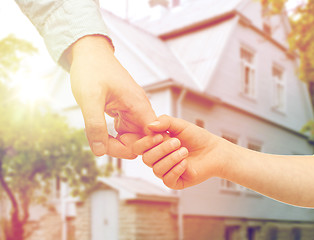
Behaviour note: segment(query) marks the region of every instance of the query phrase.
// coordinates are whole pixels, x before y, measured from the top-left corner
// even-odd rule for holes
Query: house
[[[116,46],[116,55],[131,74],[146,90],[158,115],[164,113],[185,119],[205,128],[214,133],[242,146],[258,151],[276,154],[313,154],[313,147],[306,136],[299,132],[302,126],[314,116],[307,88],[296,76],[297,56],[289,54],[286,39],[290,29],[289,22],[285,14],[270,16],[258,1],[246,0],[224,0],[218,1],[198,0],[172,10],[164,11],[159,19],[145,19],[131,24],[121,20],[106,12],[102,14],[110,29],[113,40]],[[292,207],[267,198],[228,181],[216,178],[209,180],[197,186],[180,191],[179,210],[179,235],[181,239],[219,239],[298,239],[310,239],[314,232],[314,214],[312,210]],[[124,161],[122,167],[127,176],[137,176],[141,171],[141,176],[150,177],[147,168],[140,169],[138,162]]]
[[[308,140],[308,136],[299,132],[302,126],[314,116],[307,87],[296,77],[297,56],[289,53],[286,38],[290,30],[289,22],[285,14],[270,16],[257,0],[195,0],[172,9],[163,9],[152,18],[147,18],[134,22],[126,21],[106,11],[101,12],[107,24],[116,49],[116,56],[139,84],[144,87],[157,114],[166,114],[185,119],[235,143],[253,150],[276,154],[313,154],[313,146]],[[252,240],[257,239],[313,239],[314,231],[314,210],[293,207],[275,201],[223,179],[214,178],[196,186],[175,193],[163,187],[161,182],[139,159],[132,161],[111,158],[106,156],[99,160],[110,161],[123,173],[108,179],[101,179],[99,189],[84,203],[65,197],[61,199],[63,219],[67,221],[66,228],[79,239],[103,239],[96,235],[104,229],[103,234],[112,234],[110,239],[182,239],[186,240],[203,239],[223,240],[244,239]],[[65,113],[74,125],[83,127],[83,121],[80,112],[73,99],[69,99]],[[59,83],[56,96],[71,96],[70,90]],[[148,228],[147,221],[155,228]],[[165,220],[167,224],[159,226]]]

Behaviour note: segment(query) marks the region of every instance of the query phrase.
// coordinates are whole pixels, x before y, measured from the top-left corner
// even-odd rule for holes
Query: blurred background
[[[314,213],[312,209],[298,208],[278,202],[224,179],[212,178],[194,187],[179,191],[167,189],[142,162],[140,157],[131,161],[106,156],[95,158],[91,153],[84,135],[84,121],[72,94],[68,73],[52,61],[39,34],[13,1],[1,1],[0,6],[0,223],[0,240],[36,239],[87,240],[139,240],[168,240],[174,239],[183,240],[310,240],[314,239]],[[115,55],[133,77],[145,90],[157,115],[166,114],[190,121],[234,143],[252,150],[275,154],[294,155],[313,155],[313,115],[314,77],[313,72],[314,2],[304,0],[139,0],[135,1],[121,0],[100,0],[101,12],[116,49]],[[114,136],[113,123],[107,115],[109,131]],[[22,235],[16,235],[20,228]]]

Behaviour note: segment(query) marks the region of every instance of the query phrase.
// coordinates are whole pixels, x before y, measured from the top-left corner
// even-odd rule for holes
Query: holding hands
[[[149,129],[157,135],[146,136],[136,141],[133,146],[133,152],[138,155],[143,155],[143,162],[148,166],[152,168],[155,175],[163,180],[164,184],[170,188],[175,189],[181,189],[198,184],[213,176],[220,176],[224,165],[223,159],[219,157],[221,151],[216,148],[218,141],[223,140],[207,131],[193,124],[181,119],[174,118],[169,116],[163,115],[156,121],[148,125]]]
[[[156,120],[156,116],[144,91],[132,78],[113,55],[113,50],[109,42],[102,36],[87,36],[76,42],[70,50],[69,61],[71,65],[71,84],[73,93],[82,111],[84,117],[87,137],[94,154],[98,156],[106,154],[116,157],[133,159],[138,155],[143,155],[143,160],[146,165],[152,168],[155,175],[163,180],[165,185],[173,189],[181,189],[198,184],[212,177],[224,178],[275,199],[294,205],[310,207],[314,207],[314,192],[308,183],[314,180],[314,171],[313,156],[296,156],[274,155],[252,151],[231,143],[224,139],[212,134],[206,130],[184,120],[163,115]],[[115,128],[118,133],[117,138],[108,135],[104,112],[115,119]]]

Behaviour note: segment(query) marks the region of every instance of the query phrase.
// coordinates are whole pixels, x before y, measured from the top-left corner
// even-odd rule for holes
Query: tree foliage
[[[30,106],[21,103],[17,100],[13,98],[15,92],[1,84],[0,87],[0,137],[0,185],[7,195],[12,205],[11,226],[13,227],[8,235],[12,234],[15,239],[23,239],[17,237],[19,233],[23,232],[21,227],[27,222],[29,215],[28,211],[31,203],[45,203],[51,196],[51,182],[57,178],[67,182],[72,188],[72,195],[78,195],[82,196],[89,189],[95,185],[98,172],[93,155],[86,148],[87,144],[85,136],[83,131],[71,128],[67,123],[64,118],[50,111],[46,105]]]
[[[10,80],[9,79],[10,75],[18,70],[21,62],[24,57],[37,52],[37,49],[30,43],[22,39],[17,38],[13,35],[12,34],[0,40],[0,79]]]
[[[288,39],[290,46],[291,51],[295,51],[299,54],[300,58],[299,76],[301,80],[308,82],[314,82],[314,1],[310,0],[306,1],[299,5],[294,9],[293,9],[288,13],[290,19],[292,30],[290,34]],[[288,0],[261,0],[263,5],[270,8],[273,13],[277,13],[281,12],[286,11],[284,7],[287,1]]]
[[[19,101],[16,90],[7,86],[6,81],[11,73],[19,69],[23,55],[36,52],[35,48],[26,41],[10,36],[0,41],[0,84],[0,191],[4,192],[11,205],[10,221],[5,230],[6,240],[21,240],[25,238],[24,226],[29,217],[29,208],[32,203],[46,203],[51,197],[51,182],[57,179],[68,183],[72,190],[72,195],[84,197],[95,185],[98,172],[94,157],[89,150],[87,141],[84,132],[70,127],[64,118],[50,110],[47,104],[43,103],[34,105],[25,104]]]

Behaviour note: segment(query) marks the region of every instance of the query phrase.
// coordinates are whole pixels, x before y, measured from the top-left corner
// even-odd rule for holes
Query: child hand
[[[149,135],[139,140],[134,144],[133,148],[133,152],[139,155],[143,155],[142,159],[144,163],[148,166],[152,168],[155,175],[163,180],[166,186],[174,189],[178,189],[183,188],[183,183],[180,177],[187,169],[187,162],[185,159],[188,155],[188,151],[185,147],[181,147],[181,143],[179,139],[175,138],[171,138],[166,135],[156,134],[158,135]]]
[[[169,132],[170,139],[162,141],[162,135],[147,136],[135,142],[133,148],[133,152],[138,155],[142,154],[144,163],[153,169],[156,176],[162,178],[165,185],[173,189],[181,189],[198,184],[213,176],[220,176],[224,164],[220,157],[219,150],[217,148],[220,138],[212,134],[206,130],[184,120],[175,118],[169,116],[163,115],[155,122],[148,125],[149,129],[156,133],[162,133]]]

